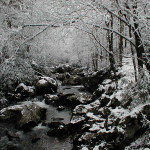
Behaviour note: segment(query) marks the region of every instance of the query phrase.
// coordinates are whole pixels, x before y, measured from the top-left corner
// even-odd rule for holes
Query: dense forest
[[[150,0],[0,0],[0,131],[0,149],[3,150],[124,150],[146,150],[150,149],[150,47]]]

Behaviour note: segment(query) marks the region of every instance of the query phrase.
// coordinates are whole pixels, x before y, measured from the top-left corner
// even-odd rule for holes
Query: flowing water
[[[70,150],[73,148],[72,139],[70,136],[66,137],[56,137],[48,136],[47,134],[48,129],[49,130],[46,126],[42,126],[42,123],[39,124],[31,130],[32,131],[26,132],[20,131],[15,129],[15,127],[13,123],[6,123],[0,122],[0,150],[15,150],[12,145],[14,145],[20,148],[20,150]],[[72,111],[71,109],[65,107],[65,109],[61,111],[58,111],[56,106],[48,105],[45,107],[47,108],[46,117],[46,122],[51,122],[55,121],[62,122],[66,124],[70,122]],[[58,92],[68,93],[72,93],[76,94],[81,93],[80,89],[83,87],[79,86],[61,86],[58,90]],[[46,105],[43,100],[41,103],[41,98],[36,98],[36,104],[37,103],[40,105]],[[9,139],[8,135],[6,134],[7,132],[8,130],[15,138],[12,139],[14,140]],[[30,102],[35,100],[31,99],[30,100],[30,101],[23,102],[23,104],[30,103]]]

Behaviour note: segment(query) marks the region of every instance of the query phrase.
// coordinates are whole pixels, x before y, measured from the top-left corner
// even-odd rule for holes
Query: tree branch
[[[29,27],[35,27],[38,26],[36,27],[45,26],[58,27],[61,27],[59,25],[55,25],[45,24],[25,24],[27,25],[23,25],[22,28]]]
[[[104,27],[101,27],[97,25],[94,26],[105,30],[107,30],[113,32],[122,37],[129,42],[135,47],[137,46],[127,37],[116,31],[112,29]]]

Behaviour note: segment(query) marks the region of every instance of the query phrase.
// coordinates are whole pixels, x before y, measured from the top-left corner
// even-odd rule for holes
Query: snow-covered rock
[[[106,79],[111,79],[112,77],[111,71],[110,68],[105,68],[101,70],[87,75],[83,78],[82,83],[85,87],[86,89],[92,92],[96,90],[97,89],[99,84],[100,84]]]
[[[15,92],[17,94],[21,94],[21,96],[26,97],[30,96],[31,97],[35,95],[35,87],[33,86],[27,86],[23,83],[21,83],[16,87]]]
[[[55,67],[55,71],[53,72],[58,73],[62,73],[69,72],[73,71],[73,68],[68,64],[61,64]]]
[[[57,92],[57,88],[58,86],[56,80],[50,77],[41,77],[39,81],[38,80],[35,86],[36,88],[36,93],[39,95],[43,94],[47,94],[56,93]]]
[[[82,93],[77,94],[71,93],[66,94],[64,93],[60,93],[59,95],[58,93],[59,100],[58,101],[59,103],[68,107],[74,108],[78,105],[83,104],[85,104],[91,101],[91,95],[89,95]]]

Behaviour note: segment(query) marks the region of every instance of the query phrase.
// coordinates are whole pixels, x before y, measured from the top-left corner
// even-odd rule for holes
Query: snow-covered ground
[[[121,70],[119,71],[121,72],[126,75],[118,82],[120,82],[120,86],[126,88],[124,87],[130,83],[134,83],[135,81],[134,69],[132,61],[132,58],[124,58],[123,61],[123,65]],[[142,134],[136,141],[132,142],[129,146],[124,149],[127,150],[150,150],[150,132],[148,129],[143,136]],[[131,114],[129,115],[134,114],[135,110],[137,113],[138,108],[139,108],[142,106],[140,105],[136,107],[130,112],[128,114],[130,113]]]

